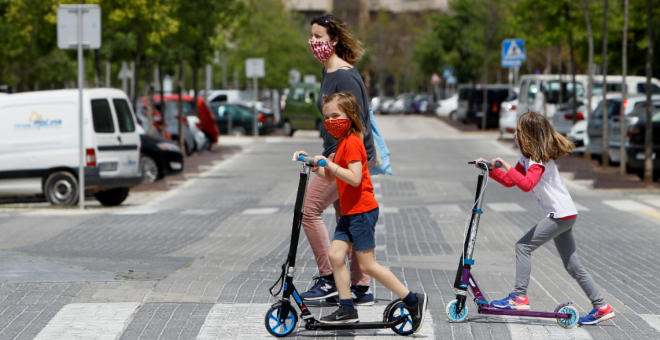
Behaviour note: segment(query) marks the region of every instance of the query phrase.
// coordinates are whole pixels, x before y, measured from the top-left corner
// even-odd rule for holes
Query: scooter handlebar
[[[488,162],[485,163],[488,165],[488,170],[492,170],[494,168],[499,168],[502,166],[501,162],[497,161],[494,167]],[[469,161],[468,164],[476,164],[476,161]],[[480,168],[484,169],[482,163],[479,163]]]
[[[298,161],[301,161],[310,164],[314,165],[314,160],[312,157],[308,157],[303,155],[299,155]],[[321,166],[323,166],[322,167],[326,165],[326,161],[325,160],[321,160],[316,165]]]

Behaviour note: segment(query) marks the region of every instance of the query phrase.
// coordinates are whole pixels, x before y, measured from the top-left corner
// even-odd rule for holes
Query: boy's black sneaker
[[[423,324],[428,304],[428,300],[425,294],[415,293],[415,295],[418,299],[418,303],[415,306],[409,307],[410,315],[412,319],[412,325],[413,333],[417,333],[421,328]]]
[[[353,312],[349,312],[344,308],[341,305],[336,311],[331,314],[321,318],[319,322],[326,323],[331,323],[335,324],[342,323],[355,323],[359,322],[359,319],[357,309]]]

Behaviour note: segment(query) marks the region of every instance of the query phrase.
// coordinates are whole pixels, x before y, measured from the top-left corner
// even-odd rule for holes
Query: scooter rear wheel
[[[572,306],[565,306],[558,310],[560,311],[557,312],[562,313],[569,314],[571,317],[567,319],[563,319],[559,318],[556,319],[558,324],[562,327],[566,329],[570,329],[575,328],[578,324],[579,314],[577,310]]]
[[[407,318],[404,322],[396,326],[391,327],[392,331],[400,335],[409,335],[413,334],[414,329],[413,328],[412,318],[408,309],[408,308],[403,301],[399,300],[399,301],[393,304],[389,310],[388,313],[387,321],[393,321],[401,317]]]
[[[281,313],[281,303],[276,303],[269,308],[265,316],[265,326],[270,334],[276,337],[283,337],[287,336],[292,333],[295,329],[297,324],[298,318],[297,314],[294,308],[290,308],[287,316],[284,323],[279,323],[279,317]]]
[[[465,321],[467,317],[468,313],[468,307],[466,304],[463,308],[460,314],[458,313],[457,312],[457,300],[452,300],[454,301],[449,302],[446,307],[446,315],[450,322],[454,322],[457,323]]]

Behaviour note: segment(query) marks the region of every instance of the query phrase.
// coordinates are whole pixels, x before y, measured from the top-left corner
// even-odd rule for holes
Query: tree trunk
[[[180,61],[179,70],[178,93],[178,138],[179,146],[183,155],[186,156],[185,143],[183,136],[183,103],[182,99],[183,91],[184,60]]]
[[[626,80],[627,70],[627,41],[628,27],[629,5],[629,0],[624,0],[624,24],[623,31],[622,54],[622,83],[621,87],[622,95],[622,105],[620,119],[620,174],[625,176],[626,172],[627,154],[626,150],[625,139],[627,134],[626,119],[626,112],[627,94]]]
[[[563,88],[563,65],[561,50],[561,42],[558,46],[558,71],[560,82],[560,87],[558,95],[558,99],[559,105],[563,104],[564,103],[563,92],[562,88]]]
[[[485,131],[487,126],[487,107],[488,109],[487,95],[488,91],[487,86],[487,51],[486,51],[484,56],[483,69],[483,76],[482,80],[483,82],[482,89],[483,93],[482,112],[482,125],[481,127],[483,131]]]
[[[587,0],[583,0],[583,9],[585,17],[586,24],[588,36],[588,43],[589,49],[588,56],[588,88],[586,92],[587,94],[587,115],[586,119],[591,116],[592,112],[592,99],[593,77],[593,62],[594,54],[593,35],[592,28],[589,17],[589,13],[588,4]]]
[[[198,98],[199,86],[198,81],[199,79],[198,74],[199,68],[197,67],[193,67],[193,88],[194,94],[193,103],[194,113],[197,117],[198,115],[198,102],[197,104]]]
[[[647,78],[646,85],[646,93],[647,97],[646,108],[646,124],[645,147],[645,158],[644,181],[647,182],[653,182],[653,129],[652,114],[653,110],[652,95],[652,85],[651,81],[652,77],[653,45],[652,4],[652,0],[646,0],[647,14],[647,35],[648,45],[647,50],[646,73]]]
[[[602,155],[601,157],[603,166],[609,166],[609,135],[608,137],[609,116],[607,108],[607,84],[606,80],[607,74],[607,35],[608,31],[607,28],[609,9],[609,0],[605,0],[604,5],[603,39],[602,57],[603,61],[602,68],[603,75],[602,86],[603,90],[602,113],[603,111],[602,124]]]
[[[573,124],[577,123],[577,99],[576,74],[575,63],[574,46],[572,30],[573,28],[571,23],[568,34],[569,41],[571,73],[572,79],[573,88],[572,95],[573,117]],[[565,2],[565,16],[567,22],[571,22],[569,11],[569,6],[568,2]]]
[[[97,82],[96,87],[102,87],[103,85],[103,73],[101,59],[100,53],[99,49],[95,49],[94,52],[95,62],[95,66],[97,73]]]
[[[138,92],[139,78],[138,78],[140,71],[141,51],[142,47],[140,34],[137,38],[136,50],[136,54],[135,67],[133,77],[134,84],[132,93],[131,93],[133,108],[137,108]]]
[[[148,135],[153,136],[154,134],[154,112],[153,91],[153,87],[151,79],[151,63],[150,59],[146,59],[146,70],[145,74],[146,78],[147,94],[147,102],[148,108],[147,106],[148,119],[149,123],[147,131]]]
[[[167,121],[164,119],[165,115],[164,88],[163,90],[163,79],[162,64],[160,61],[158,64],[159,79],[160,99],[160,112],[163,118],[162,121],[162,128],[161,126],[162,131],[161,132],[163,137],[165,137],[167,133]]]

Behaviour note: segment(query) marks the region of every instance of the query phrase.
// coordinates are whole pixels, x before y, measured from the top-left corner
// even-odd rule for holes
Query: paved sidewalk
[[[0,211],[0,259],[0,279],[0,339],[117,339],[254,339],[269,338],[263,324],[264,313],[274,301],[267,290],[276,280],[287,252],[300,164],[289,161],[293,151],[303,149],[311,153],[321,153],[321,141],[308,135],[298,138],[270,137],[257,141],[241,139],[243,151],[208,167],[206,171],[171,190],[153,196],[139,204],[113,210],[87,212],[29,211]],[[566,176],[565,180],[580,211],[575,231],[580,258],[618,315],[602,325],[565,330],[552,320],[477,315],[471,303],[467,323],[450,324],[444,314],[445,305],[455,297],[452,285],[461,248],[465,222],[474,199],[477,170],[466,164],[470,159],[501,156],[514,162],[519,156],[516,151],[496,141],[497,134],[461,133],[433,118],[412,116],[376,117],[388,140],[395,176],[374,176],[375,193],[382,208],[377,228],[376,258],[413,290],[429,294],[429,316],[418,338],[435,339],[660,339],[660,259],[657,255],[657,241],[660,237],[660,195],[653,191],[593,191]],[[488,299],[501,299],[513,289],[515,265],[514,243],[543,216],[530,194],[503,187],[493,181],[488,185],[475,254],[474,272]],[[590,304],[575,281],[565,271],[552,243],[535,251],[529,294],[533,310],[552,310],[560,303],[572,300],[582,316],[590,310]],[[309,332],[300,327],[290,339],[329,339],[394,338],[393,331],[365,331]],[[296,283],[300,291],[307,290],[317,267],[304,234],[299,243]],[[361,318],[379,320],[382,309],[395,297],[374,281],[375,307],[359,307]],[[323,216],[332,236],[334,214],[329,210]],[[333,307],[322,305],[309,308],[317,315],[329,312]]]

